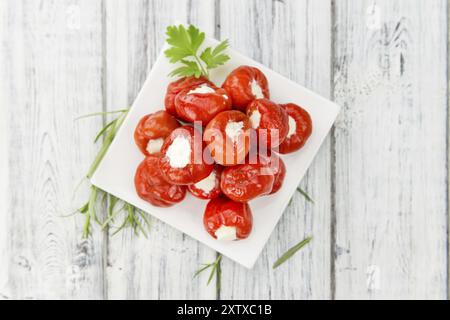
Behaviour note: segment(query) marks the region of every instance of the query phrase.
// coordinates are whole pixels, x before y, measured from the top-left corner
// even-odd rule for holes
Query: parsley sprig
[[[223,64],[231,58],[223,52],[228,48],[228,40],[223,41],[213,48],[208,46],[199,55],[199,50],[205,38],[205,33],[201,31],[191,24],[187,29],[182,25],[178,26],[168,26],[166,33],[167,37],[166,41],[171,47],[164,52],[171,63],[181,63],[182,65],[172,71],[169,75],[182,77],[185,76],[193,76],[198,77],[202,76],[209,77],[209,70],[213,69]]]

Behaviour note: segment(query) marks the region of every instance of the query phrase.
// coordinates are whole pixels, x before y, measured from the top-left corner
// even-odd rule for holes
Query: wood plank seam
[[[331,177],[330,196],[330,214],[331,216],[330,227],[330,296],[331,300],[335,300],[336,292],[336,275],[335,270],[336,248],[336,201],[335,196],[336,192],[336,170],[335,166],[336,158],[336,151],[335,130],[334,125],[330,132],[330,173]],[[334,79],[335,73],[335,52],[336,30],[336,5],[335,0],[331,0],[330,11],[331,9],[330,17],[331,21],[330,25],[331,29],[330,34],[331,38],[330,41],[331,45],[330,52],[330,98],[333,102],[335,99],[335,83]]]
[[[446,19],[447,27],[446,25],[447,37],[447,45],[446,49],[447,53],[447,64],[446,68],[447,82],[447,107],[446,140],[446,147],[447,153],[446,157],[447,175],[447,190],[446,194],[447,200],[447,206],[446,210],[447,214],[447,228],[446,232],[447,236],[447,297],[446,297],[448,301],[450,298],[450,235],[450,214],[449,210],[450,206],[450,191],[449,187],[450,171],[449,163],[450,155],[450,147],[449,143],[450,135],[450,98],[449,100],[450,92],[450,88],[449,84],[450,78],[450,54],[449,50],[450,46],[450,9],[449,0],[446,3],[447,8],[446,12],[447,14]]]
[[[106,10],[105,0],[101,0],[101,43],[101,48],[102,52],[101,57],[101,71],[102,109],[103,113],[107,111],[108,98],[107,91],[107,42],[106,44],[107,39]],[[103,234],[103,239],[102,266],[102,278],[103,282],[102,286],[103,290],[103,299],[108,301],[108,289],[107,272],[106,270],[108,261],[109,243],[109,225],[107,225],[105,229],[101,231]],[[105,114],[102,117],[102,125],[105,126],[107,122],[107,118]],[[104,217],[106,214],[104,211]],[[109,202],[109,198],[107,201]]]

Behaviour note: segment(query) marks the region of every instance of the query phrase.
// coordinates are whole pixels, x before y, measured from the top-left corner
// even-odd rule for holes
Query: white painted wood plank
[[[450,44],[450,6],[447,1],[447,18],[446,22],[447,36],[447,71],[446,75],[447,79],[447,138],[447,177],[446,181],[447,185],[447,279],[446,283],[447,287],[447,300],[450,300],[450,231],[450,181],[449,183],[450,175],[450,168],[449,164],[450,154],[450,67],[450,50],[449,52]]]
[[[213,284],[206,288],[207,274],[192,280],[193,274],[201,263],[215,260],[215,252],[155,219],[151,219],[153,223],[149,238],[137,237],[130,231],[109,237],[109,249],[107,273],[108,289],[108,297],[114,299],[124,298],[133,299],[214,299],[216,295]],[[165,28],[176,21],[194,23],[207,33],[214,34],[214,1],[175,1],[159,0],[157,1],[116,1],[106,2],[107,96],[107,108],[111,110],[121,108],[132,103],[162,47],[165,37]]]
[[[360,299],[403,298],[443,299],[447,298],[447,241],[446,156],[447,82],[446,78],[447,58],[446,1],[387,1],[336,1],[335,26],[336,31],[334,64],[335,98],[344,108],[335,132],[336,150],[336,262],[336,298],[356,298]]]
[[[9,145],[8,111],[7,107],[14,104],[10,85],[5,81],[0,81],[0,112],[4,115],[0,117],[0,154],[2,155],[0,158],[0,262],[8,261],[10,253],[8,242],[9,220],[9,194],[8,190],[9,184],[9,151],[8,149]],[[7,37],[12,30],[8,17],[10,13],[6,2],[0,2],[0,41],[1,45],[0,54],[0,75],[5,79],[11,78],[11,70],[7,70],[11,65],[6,62],[10,60],[6,42]],[[11,296],[8,286],[9,264],[5,263],[0,263],[0,300],[7,299]]]
[[[2,149],[7,148],[6,166],[2,163],[2,174],[7,175],[6,186],[2,180],[1,194],[7,205],[2,205],[0,218],[2,227],[2,262],[0,292],[10,298],[99,298],[103,297],[102,272],[102,236],[97,236],[81,242],[81,221],[76,224],[74,218],[62,218],[87,194],[79,194],[73,199],[75,185],[83,175],[96,150],[90,140],[96,131],[91,122],[74,123],[74,118],[78,115],[101,110],[102,101],[101,88],[101,12],[99,2],[85,1],[60,1],[30,2],[8,1],[2,3],[2,29],[0,35],[1,42],[2,76],[1,94],[2,116],[8,135],[2,137]]]
[[[314,205],[308,204],[300,194],[296,195],[290,207],[285,212],[253,270],[248,270],[224,258],[221,299],[326,299],[330,297],[330,186],[330,143],[328,138],[301,184],[317,201]],[[330,1],[285,1],[222,1],[220,14],[221,38],[229,38],[233,47],[299,83],[327,97],[330,93],[330,50],[331,46]],[[310,234],[315,237],[312,243],[276,270],[272,270],[272,265],[281,254]],[[285,102],[289,102],[288,96]]]

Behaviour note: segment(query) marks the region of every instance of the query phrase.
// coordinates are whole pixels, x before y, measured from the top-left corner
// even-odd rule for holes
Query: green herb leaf
[[[195,272],[193,277],[195,278],[196,277],[203,272],[208,269],[210,269],[210,273],[207,282],[208,286],[211,282],[214,276],[216,276],[216,290],[220,290],[221,278],[221,266],[220,264],[222,256],[223,255],[219,254],[215,261],[211,263],[201,265],[203,266]]]
[[[304,190],[299,187],[298,186],[297,191],[305,197],[307,201],[312,202],[310,203],[314,203],[314,201]]]
[[[221,284],[221,279],[222,275],[221,268],[221,264],[220,261],[217,265],[216,272],[216,290],[217,294],[220,294]],[[221,254],[219,257],[221,258]]]
[[[102,115],[105,115],[119,113],[123,113],[128,111],[128,109],[122,109],[118,110],[102,112],[98,112],[84,115],[78,117],[74,119],[75,121],[86,118],[91,117]]]
[[[171,63],[177,62],[189,56],[196,56],[198,49],[204,40],[205,34],[191,24],[186,31],[186,29],[184,26],[180,25],[178,26],[169,26],[166,31],[167,39],[167,43],[173,46],[165,51],[165,55],[169,58]]]
[[[171,47],[167,49],[164,53],[171,63],[180,63],[183,65],[178,67],[169,74],[171,76],[183,77],[190,76],[200,77],[202,75],[208,78],[209,74],[209,70],[223,64],[229,60],[229,56],[224,53],[228,46],[228,41],[226,40],[222,42],[214,48],[208,47],[199,56],[198,51],[205,38],[205,34],[191,24],[187,29],[184,26],[180,25],[178,26],[168,26],[166,33],[167,37],[166,41]]]
[[[113,125],[108,126],[108,124],[104,127],[106,127],[104,134],[104,139],[103,144],[98,153],[96,157],[90,167],[86,176],[90,179],[100,163],[110,146],[118,130],[122,124],[126,117],[128,113],[128,109],[124,109],[124,111],[120,109],[121,114],[113,121]],[[105,113],[99,113],[95,115],[100,115]]]
[[[208,69],[212,69],[224,64],[226,62],[231,58],[227,55],[223,53],[228,47],[228,40],[224,40],[213,49],[209,47],[204,50],[200,56],[200,58],[206,65]]]
[[[176,76],[183,77],[194,76],[198,78],[202,75],[202,70],[199,69],[197,63],[193,61],[183,60],[181,60],[182,66],[172,71],[169,75],[174,77]]]
[[[78,213],[79,212],[83,214],[87,212],[89,207],[89,200],[87,203],[78,209]]]
[[[120,200],[114,196],[102,191],[91,184],[91,193],[87,202],[76,211],[85,215],[85,221],[83,226],[82,237],[87,238],[91,232],[91,222],[92,220],[101,226],[102,230],[109,226],[111,226],[117,216],[121,213],[126,213],[123,222],[113,234],[115,234],[125,228],[129,227],[133,229],[136,234],[142,234],[147,237],[147,231],[150,227],[150,222],[146,213],[127,203]],[[106,153],[116,134],[126,117],[128,109],[123,109],[118,111],[100,112],[91,114],[77,118],[78,119],[95,116],[105,115],[115,113],[121,113],[118,117],[105,125],[96,136],[95,143],[103,136],[103,143],[87,174],[88,178],[92,176],[98,166]],[[107,217],[104,221],[100,221],[97,212],[96,207],[100,203],[107,203]],[[119,201],[124,203],[118,211],[113,211]],[[98,194],[101,192],[102,196],[99,200]]]
[[[89,200],[88,210],[87,214],[88,214],[93,218],[96,223],[101,224],[101,223],[98,218],[96,212],[97,190],[98,191],[97,187],[93,186],[91,186],[91,194]]]
[[[148,235],[148,231],[150,228],[150,222],[146,216],[146,214],[132,205],[128,203],[124,202],[123,206],[117,213],[125,211],[126,215],[123,221],[116,231],[114,231],[112,235],[115,235],[121,231],[126,228],[131,228],[136,235],[143,234],[147,239]],[[109,217],[103,226],[104,229],[112,220],[116,215],[115,213]]]
[[[94,141],[95,144],[99,139],[99,138],[105,134],[108,129],[116,123],[117,119],[114,119],[114,120],[105,125],[98,133],[95,138]]]
[[[276,268],[285,262],[290,258],[297,252],[306,245],[312,240],[312,236],[310,236],[294,246],[287,251],[274,263],[273,268],[274,269]]]

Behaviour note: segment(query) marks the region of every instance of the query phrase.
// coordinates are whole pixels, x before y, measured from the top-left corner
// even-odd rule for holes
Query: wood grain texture
[[[8,212],[9,212],[9,170],[9,161],[8,157],[9,151],[9,144],[8,146],[9,137],[8,116],[0,116],[0,154],[3,156],[0,156],[0,262],[8,261],[10,253],[10,249],[8,241],[9,225],[10,224]],[[0,40],[1,48],[5,48],[0,51],[0,75],[5,78],[11,77],[11,72],[6,61],[9,61],[10,49],[6,43],[9,38],[8,32],[11,32],[13,28],[9,24],[8,17],[10,13],[6,2],[0,2]],[[14,100],[13,90],[10,84],[4,81],[0,81],[0,110],[3,115],[8,115],[9,110],[8,106],[12,104]],[[9,264],[3,262],[0,271],[0,300],[7,299],[11,296],[8,285]]]
[[[281,219],[253,270],[248,270],[224,258],[222,291],[220,297],[224,299],[325,299],[330,298],[330,185],[330,145],[327,139],[301,184],[317,202],[312,206],[299,194],[294,195],[294,200]],[[220,32],[222,38],[229,38],[234,48],[279,72],[289,78],[327,97],[330,93],[330,60],[331,46],[330,1],[221,1]],[[313,242],[278,269],[272,271],[272,266],[278,257],[293,245],[310,235],[314,236]],[[284,102],[289,102],[288,96]]]
[[[363,0],[246,0],[69,0],[19,1],[0,1],[0,198],[0,299],[44,298],[125,299],[313,299],[448,298],[448,120],[448,6],[446,0]],[[149,239],[137,237],[130,230],[115,236],[102,234],[97,227],[90,239],[80,240],[82,218],[61,218],[88,197],[85,185],[74,195],[74,190],[98,150],[91,141],[106,119],[95,118],[74,122],[76,116],[98,111],[121,109],[133,102],[162,46],[166,26],[176,21],[193,23],[212,36],[230,40],[233,47],[303,85],[338,102],[343,108],[333,133],[325,142],[301,184],[315,200],[313,206],[298,194],[284,214],[253,270],[249,271],[227,259],[223,259],[221,291],[217,293],[213,285],[206,286],[207,274],[192,280],[193,273],[201,263],[215,260],[216,252],[153,218]],[[314,241],[274,272],[271,265],[287,249],[309,235],[314,235]]]
[[[131,299],[213,299],[217,297],[213,285],[206,287],[207,274],[192,280],[193,274],[203,262],[215,260],[215,252],[187,236],[155,219],[151,219],[153,224],[148,239],[133,236],[132,231],[109,237],[108,264],[106,272],[108,283],[108,297],[114,299],[124,298]],[[106,43],[107,57],[106,66],[107,106],[108,110],[121,108],[132,103],[163,45],[165,37],[165,28],[176,21],[193,23],[212,35],[214,31],[214,1],[195,1],[122,1],[106,2]]]
[[[393,298],[412,298],[443,299],[447,298],[447,180],[446,155],[447,83],[446,77],[447,61],[446,1],[336,1],[335,18],[334,92],[336,101],[344,107],[335,130],[335,161],[336,255],[335,260],[336,282],[336,298],[360,298],[364,299]]]
[[[447,157],[446,161],[447,169],[447,177],[446,181],[447,185],[447,209],[446,207],[447,215],[447,278],[447,300],[450,300],[450,186],[449,188],[450,180],[450,168],[449,164],[450,154],[450,54],[449,50],[450,46],[450,5],[447,1],[447,18],[446,22],[447,36],[447,70],[446,74],[447,80],[447,133],[446,137],[447,139],[446,143],[447,147]]]
[[[96,130],[91,123],[74,123],[74,118],[78,115],[101,109],[102,98],[100,85],[101,73],[101,27],[99,23],[101,16],[99,3],[88,1],[47,1],[40,3],[35,1],[19,2],[2,2],[2,14],[6,25],[2,32],[2,57],[5,68],[2,74],[2,88],[8,93],[2,96],[2,117],[6,116],[7,132],[8,188],[1,187],[2,197],[7,197],[7,211],[2,211],[0,224],[7,232],[6,247],[8,251],[0,279],[4,280],[0,291],[2,295],[11,298],[99,298],[103,297],[102,272],[102,236],[98,234],[84,242],[80,240],[81,222],[75,223],[75,219],[60,217],[71,211],[81,198],[80,194],[73,199],[74,188],[94,155],[94,147],[90,140]]]

